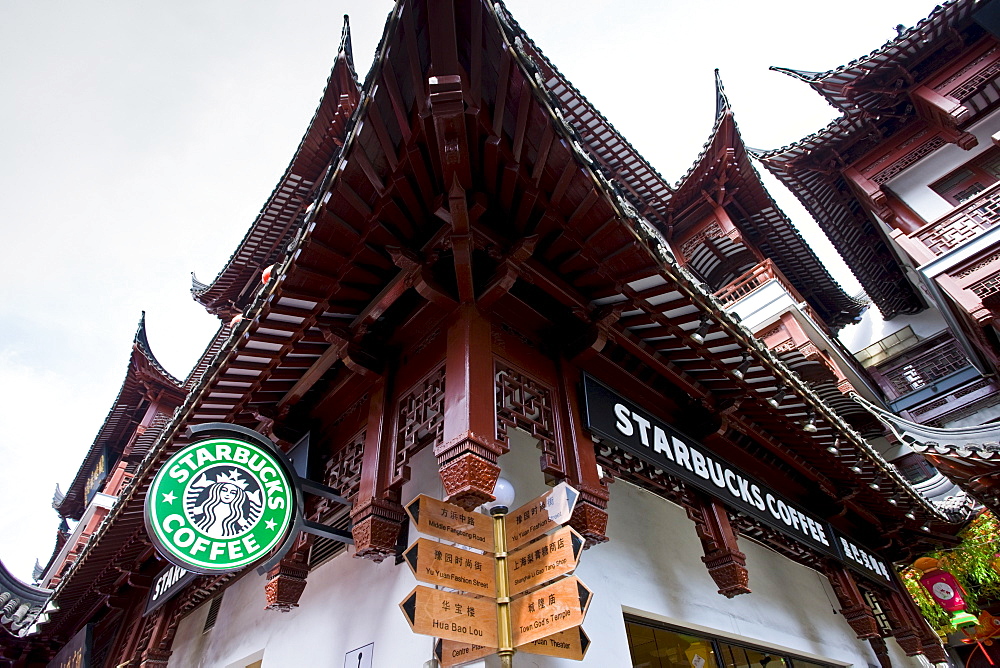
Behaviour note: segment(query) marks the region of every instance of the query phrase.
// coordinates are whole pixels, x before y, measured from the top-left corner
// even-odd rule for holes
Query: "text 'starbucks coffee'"
[[[182,449],[169,458],[156,475],[148,492],[145,508],[147,530],[162,554],[173,563],[189,570],[204,573],[232,571],[261,560],[284,539],[295,517],[295,494],[289,472],[275,454],[264,447],[238,438],[220,437],[197,442]]]

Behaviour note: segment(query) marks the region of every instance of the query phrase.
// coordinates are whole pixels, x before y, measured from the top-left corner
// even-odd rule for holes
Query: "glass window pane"
[[[641,624],[626,622],[632,658],[632,668],[720,668],[717,664],[710,640],[669,630],[649,627]]]
[[[986,189],[984,185],[980,183],[974,183],[966,188],[954,193],[953,196],[959,203],[964,202],[972,198],[979,193],[984,191]]]
[[[829,665],[791,658],[765,649],[757,649],[721,640],[645,623],[637,619],[625,618],[626,628],[631,654],[633,668],[834,668]]]
[[[719,643],[724,668],[786,668],[787,664],[782,656],[736,645],[732,645],[721,641]]]
[[[986,172],[995,177],[1000,178],[1000,152],[990,151],[980,160],[979,166]]]
[[[943,193],[954,189],[975,176],[973,172],[967,168],[963,168],[942,180],[932,185],[933,189],[940,193]]]

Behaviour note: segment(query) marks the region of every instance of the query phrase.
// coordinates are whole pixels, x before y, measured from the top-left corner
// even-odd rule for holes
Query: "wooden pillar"
[[[894,637],[907,656],[914,656],[922,653],[920,634],[918,630],[920,626],[920,620],[913,618],[914,609],[908,595],[894,591],[881,590],[874,592],[889,622]]]
[[[155,617],[142,618],[142,614],[145,608],[146,596],[141,595],[141,589],[149,589],[139,587],[140,595],[134,597],[133,602],[124,613],[124,619],[135,620],[134,624],[120,626],[118,633],[107,659],[107,663],[118,668],[133,668],[138,665],[140,651],[146,648]]]
[[[172,651],[171,647],[176,624],[173,613],[174,609],[174,602],[168,602],[153,613],[148,624],[148,634],[144,633],[139,649],[137,668],[166,668]]]
[[[492,492],[500,472],[498,457],[507,451],[507,446],[496,439],[496,396],[490,323],[471,305],[462,305],[457,311],[447,333],[447,354],[445,366],[445,406],[443,439],[434,449],[447,500],[469,510],[494,498]]]
[[[922,615],[904,589],[900,592],[890,592],[880,597],[880,601],[885,600],[888,604],[886,612],[899,618],[900,629],[897,633],[894,627],[894,636],[907,655],[923,654],[932,663],[940,663],[949,661],[947,655],[936,633]]]
[[[718,592],[729,598],[752,592],[748,585],[749,575],[746,565],[746,555],[738,549],[736,534],[729,521],[727,510],[720,502],[691,489],[689,501],[686,506],[688,516],[695,524],[696,532],[702,544],[704,553],[702,560],[718,587]]]
[[[922,639],[921,644],[922,648],[922,652],[928,661],[935,664],[940,663],[948,663],[949,660],[946,652],[937,635],[925,624],[921,635]]]
[[[561,427],[560,439],[568,482],[579,491],[580,495],[569,524],[585,538],[587,548],[608,540],[607,533],[609,490],[600,473],[596,459],[595,445],[583,426],[582,403],[579,390],[581,378],[579,370],[568,361],[559,359],[559,395],[560,411],[565,418],[559,420]]]
[[[840,612],[859,638],[866,639],[880,637],[880,633],[873,612],[864,599],[852,575],[844,566],[831,562],[827,562],[826,574],[841,606]]]
[[[392,473],[392,455],[393,423],[387,385],[387,381],[383,377],[370,392],[369,412],[362,458],[362,473],[358,495],[355,499],[351,509],[352,531],[356,549],[356,557],[367,558],[378,562],[395,553],[398,537],[406,514],[399,502],[397,493],[389,487]]]
[[[879,661],[882,668],[892,668],[891,660],[885,640],[880,636],[868,638],[869,643],[871,646]]]

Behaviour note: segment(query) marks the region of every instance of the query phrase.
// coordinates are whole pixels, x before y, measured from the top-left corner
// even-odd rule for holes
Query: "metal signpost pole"
[[[502,668],[512,668],[512,661],[514,653],[511,618],[506,543],[505,518],[508,510],[505,506],[497,506],[490,510],[493,520],[495,547],[495,565],[497,593],[497,629],[498,651]]]

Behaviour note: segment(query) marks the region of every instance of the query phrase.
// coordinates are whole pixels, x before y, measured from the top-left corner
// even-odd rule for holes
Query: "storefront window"
[[[722,663],[725,668],[785,668],[787,664],[784,658],[773,653],[769,653],[721,642],[718,643],[722,657]]]
[[[654,625],[639,619],[628,617],[626,623],[633,668],[833,668],[828,665],[795,658],[775,652],[731,643],[724,640],[669,627]]]
[[[706,639],[670,630],[627,621],[626,625],[632,657],[632,665],[636,668],[719,668],[711,641]]]

